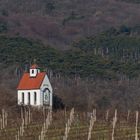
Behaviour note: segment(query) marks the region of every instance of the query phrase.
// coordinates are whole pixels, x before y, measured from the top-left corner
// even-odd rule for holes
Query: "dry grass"
[[[75,111],[74,120],[70,126],[70,130],[68,136],[68,140],[85,140],[88,138],[88,134],[90,123],[90,114],[87,112],[83,112]],[[129,122],[128,120],[127,122],[127,112],[123,112],[123,113],[118,112],[118,116],[116,126],[114,130],[114,139],[121,140],[129,139],[134,140],[135,136],[135,112],[130,112]],[[69,117],[70,113],[71,112],[63,110],[61,111],[53,112],[52,115],[52,121],[46,133],[45,134],[45,139],[43,140],[62,140],[65,133],[65,126]],[[47,109],[45,113],[42,109],[31,109],[31,122],[24,126],[24,131],[23,136],[19,136],[19,140],[39,140],[38,136],[39,136],[42,129],[43,124],[45,116],[47,115]],[[91,140],[94,139],[103,140],[109,140],[111,139],[112,131],[113,124],[112,123],[114,111],[110,112],[108,121],[105,121],[102,116],[105,118],[105,112],[98,112],[97,110],[97,120],[94,124],[93,128],[91,131]],[[5,128],[0,130],[0,140],[14,140],[16,135],[18,134],[19,127],[21,126],[21,122],[20,113],[15,113],[18,115],[8,116],[8,124]],[[140,127],[138,123],[138,135],[140,132]]]

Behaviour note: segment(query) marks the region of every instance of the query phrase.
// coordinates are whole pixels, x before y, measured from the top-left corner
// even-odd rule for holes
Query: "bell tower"
[[[40,70],[38,66],[39,65],[34,64],[30,67],[30,77],[36,77],[39,72],[40,74]]]

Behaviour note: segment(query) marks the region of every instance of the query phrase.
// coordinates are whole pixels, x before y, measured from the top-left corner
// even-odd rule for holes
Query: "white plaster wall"
[[[53,90],[52,92],[52,87],[47,75],[45,75],[45,77],[41,85],[41,89],[44,89],[44,86],[46,88],[47,87],[50,91],[52,94]]]
[[[46,88],[48,88],[50,92],[50,106],[52,106],[53,102],[53,92],[52,87],[47,75],[46,75],[41,85],[41,89],[40,87],[41,91],[41,94],[42,98],[41,96],[42,100],[42,102],[44,97],[43,94],[43,90]],[[43,102],[41,103],[43,104]]]
[[[36,91],[32,91],[31,93],[30,91],[30,105],[35,105],[34,100],[34,92]]]
[[[50,93],[50,104],[51,108],[53,104],[53,95],[54,94]]]
[[[29,105],[28,96],[28,92],[30,92],[30,105],[37,106],[43,105],[41,100],[40,89],[36,89],[38,90],[18,90],[17,95],[18,93],[17,97],[18,101],[18,105],[21,105],[22,103],[22,95],[24,92],[24,105]],[[34,93],[35,91],[37,96],[36,99],[36,103],[35,105],[34,98]]]
[[[22,96],[20,91],[18,91],[17,94],[17,101],[18,105],[20,105],[22,101],[21,98],[22,100]]]
[[[29,92],[31,91],[28,91],[24,92],[24,104],[27,105],[28,105],[28,92]],[[30,94],[31,94],[31,93],[30,92]]]

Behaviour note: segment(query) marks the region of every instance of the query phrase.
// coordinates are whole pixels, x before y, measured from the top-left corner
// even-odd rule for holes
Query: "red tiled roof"
[[[24,73],[17,88],[19,90],[28,90],[35,89],[39,89],[46,74],[45,72],[40,72],[42,73],[38,73],[36,77],[30,77],[30,74],[28,73]]]
[[[29,68],[34,69],[39,68],[37,64],[34,64]]]

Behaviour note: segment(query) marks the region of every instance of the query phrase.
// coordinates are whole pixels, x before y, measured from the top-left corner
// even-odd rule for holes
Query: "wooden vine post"
[[[139,140],[138,137],[138,121],[139,113],[140,112],[136,111],[136,120],[135,133],[135,140]]]
[[[7,121],[8,113],[3,109],[2,108],[2,112],[0,116],[0,129],[4,129],[7,125]]]
[[[16,140],[19,140],[21,136],[22,137],[24,134],[25,130],[25,126],[27,126],[31,121],[31,112],[30,107],[27,108],[23,106],[22,108],[21,106],[21,124],[19,128],[15,137],[16,137]]]
[[[117,110],[115,110],[115,114],[113,118],[113,122],[112,135],[112,140],[114,140],[114,136],[115,128],[117,121]]]
[[[20,140],[20,134],[19,129],[16,136],[15,135],[15,140]]]
[[[67,122],[66,125],[65,129],[65,133],[63,137],[63,140],[67,140],[68,139],[68,135],[72,124],[74,120],[74,108],[72,108],[70,113],[70,117]]]
[[[94,124],[96,121],[96,109],[93,109],[93,113],[90,120],[89,132],[88,133],[88,140],[92,139],[91,138],[91,134]]]
[[[47,118],[45,119],[43,124],[42,127],[39,137],[39,140],[45,140],[45,136],[47,131],[48,131],[48,129],[52,121],[52,110],[50,109],[48,113]]]

